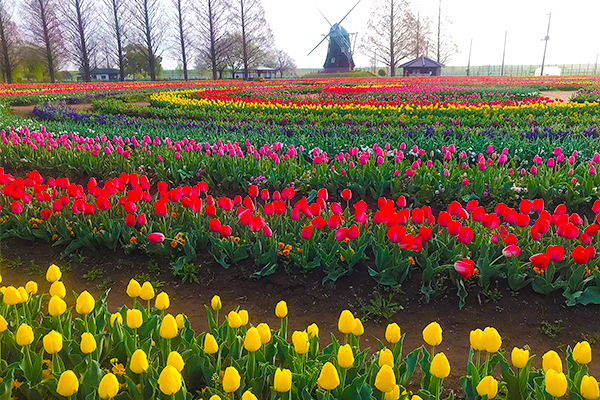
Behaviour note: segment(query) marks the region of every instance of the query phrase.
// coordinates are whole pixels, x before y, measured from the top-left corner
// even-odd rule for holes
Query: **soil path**
[[[30,105],[16,106],[11,106],[10,110],[10,114],[25,117],[29,117],[32,113],[37,104],[28,104]],[[93,103],[79,103],[67,105],[71,108],[77,111],[90,111],[93,107]],[[150,106],[150,103],[145,101],[138,101],[140,102],[128,103],[128,106],[133,107],[146,107]]]
[[[570,98],[578,91],[541,91],[540,94],[541,96],[548,97],[552,99],[558,99],[562,100],[566,103],[570,102]]]
[[[226,313],[238,306],[249,311],[251,324],[266,322],[274,329],[280,325],[274,313],[275,304],[282,299],[287,301],[289,310],[289,332],[303,330],[314,321],[319,327],[322,348],[330,342],[330,334],[335,333],[338,338],[342,337],[337,330],[337,321],[341,310],[350,309],[359,317],[374,298],[373,294],[378,288],[368,274],[366,265],[359,265],[352,276],[341,278],[336,283],[322,284],[323,274],[317,271],[304,276],[296,270],[286,272],[283,265],[271,276],[257,280],[248,277],[255,269],[250,264],[224,269],[216,264],[212,258],[199,259],[199,283],[183,283],[170,274],[168,260],[151,259],[138,253],[131,255],[100,249],[96,252],[83,251],[84,258],[60,260],[60,249],[44,244],[11,239],[2,241],[0,265],[4,285],[23,285],[29,280],[36,280],[40,285],[40,291],[47,292],[49,285],[43,277],[49,264],[56,263],[65,269],[64,278],[68,293],[88,290],[97,298],[106,287],[111,287],[108,303],[112,313],[123,304],[131,305],[132,301],[125,294],[126,285],[132,277],[144,275],[152,281],[161,281],[165,285],[155,293],[165,290],[171,297],[170,313],[185,313],[196,332],[207,331],[205,306],[215,294],[219,294],[224,302],[220,317],[221,323]],[[426,304],[420,292],[419,276],[414,276],[398,291],[382,292],[385,300],[389,299],[403,307],[389,321],[364,323],[365,333],[361,338],[361,346],[377,350],[377,339],[384,341],[387,322],[397,322],[406,335],[404,355],[423,344],[421,330],[432,321],[438,321],[444,329],[443,344],[437,349],[446,353],[452,365],[452,373],[444,386],[460,392],[459,376],[466,374],[466,366],[469,347],[469,332],[473,329],[495,326],[502,336],[505,355],[509,358],[512,347],[530,345],[532,354],[537,354],[534,365],[540,367],[542,354],[551,349],[556,349],[563,358],[566,347],[586,338],[592,342],[595,355],[600,345],[600,306],[567,307],[560,293],[543,296],[528,290],[515,294],[502,285],[497,286],[496,301],[490,300],[473,286],[465,307],[459,311],[455,290],[450,290]],[[540,332],[544,322],[559,329],[554,339]],[[92,269],[101,269],[103,275],[91,282],[82,277]],[[600,361],[595,359],[590,365],[592,374],[600,375]],[[409,389],[416,390],[419,383],[416,377]],[[69,305],[75,304],[70,294],[66,300]],[[157,268],[148,268],[152,262]]]

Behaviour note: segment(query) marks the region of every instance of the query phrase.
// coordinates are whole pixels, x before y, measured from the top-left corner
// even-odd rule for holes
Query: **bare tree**
[[[444,31],[444,27],[451,24],[447,17],[442,17],[442,0],[439,0],[438,5],[438,15],[436,48],[436,52],[437,62],[445,64],[451,60],[452,56],[458,52],[458,47],[453,41],[452,37]]]
[[[60,28],[60,22],[57,16],[57,6],[54,0],[26,0],[23,4],[27,29],[30,35],[30,40],[42,57],[49,74],[50,80],[53,84],[56,80],[56,72],[61,62],[64,52],[62,34]]]
[[[280,77],[283,77],[283,73],[289,70],[295,69],[296,65],[294,59],[286,52],[280,49],[274,50],[273,57],[272,55],[273,60],[272,64],[274,69],[280,74]]]
[[[226,55],[232,43],[228,34],[227,26],[230,21],[229,14],[230,5],[228,0],[201,0],[197,2],[196,8],[198,35],[198,40],[197,49],[200,54],[200,64],[205,65],[212,71],[212,77],[216,80],[222,73],[226,65]]]
[[[108,28],[108,36],[112,37],[111,43],[112,42],[117,45],[113,52],[113,56],[119,69],[119,75],[122,82],[125,78],[125,59],[124,48],[126,44],[127,31],[126,28],[130,19],[130,15],[129,10],[126,5],[127,0],[104,0],[106,12],[105,14],[105,18]]]
[[[133,0],[134,13],[133,11],[134,22],[144,44],[146,56],[148,63],[148,70],[151,80],[156,80],[157,76],[157,71],[156,58],[162,41],[164,30],[163,20],[161,17],[163,11],[161,5],[160,0]]]
[[[0,0],[0,69],[6,83],[13,84],[12,73],[18,62],[17,57],[18,46],[20,41],[19,33],[16,25],[12,20],[9,8],[10,6],[6,0]]]
[[[175,46],[176,50],[175,52],[180,60],[182,64],[184,80],[188,81],[188,61],[190,46],[190,24],[186,16],[190,11],[190,5],[187,0],[171,0],[175,9],[175,17],[177,30],[176,35],[176,39],[177,45]]]
[[[224,54],[224,61],[225,67],[229,69],[232,78],[235,77],[235,73],[243,69],[244,65],[241,34],[237,33],[231,33],[227,35],[226,43],[228,43],[226,52]]]
[[[433,47],[432,43],[431,20],[427,17],[423,19],[420,16],[420,11],[415,16],[412,12],[408,12],[407,17],[407,23],[411,28],[408,33],[407,56],[417,58],[428,56]]]
[[[378,59],[390,68],[390,75],[395,76],[396,69],[400,61],[408,55],[409,51],[409,44],[411,32],[411,26],[410,13],[408,9],[408,2],[405,0],[380,0],[375,6],[371,13],[370,19],[367,24],[367,33],[360,46],[362,52],[376,63]]]
[[[92,63],[95,57],[98,43],[96,37],[98,28],[95,23],[96,13],[93,0],[66,0],[64,13],[65,17],[65,33],[68,43],[68,52],[71,59],[81,70],[83,81],[87,82],[91,81],[91,75]]]
[[[272,34],[269,26],[265,18],[261,0],[235,0],[236,4],[233,8],[232,13],[236,27],[241,35],[242,47],[242,57],[244,69],[244,79],[248,79],[250,66],[267,50],[272,47]]]

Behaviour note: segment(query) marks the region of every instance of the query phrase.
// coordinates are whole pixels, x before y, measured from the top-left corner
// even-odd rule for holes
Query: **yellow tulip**
[[[131,279],[128,284],[126,291],[127,295],[131,298],[136,298],[140,296],[142,291],[142,290],[141,286],[137,280],[133,279]]]
[[[393,390],[389,392],[385,393],[384,399],[387,400],[398,400],[400,397],[400,388],[396,383]]]
[[[394,359],[393,354],[390,349],[385,348],[381,350],[380,350],[379,354],[378,363],[379,367],[382,367],[383,365],[387,365],[391,367],[394,367]]]
[[[21,298],[21,303],[23,303],[27,302],[29,298],[29,294],[28,293],[24,287],[21,286],[17,289]]]
[[[483,332],[481,329],[477,329],[470,332],[470,344],[472,348],[476,351],[481,351],[485,350],[485,347],[482,342]]]
[[[95,306],[95,301],[92,295],[88,291],[84,291],[77,297],[76,304],[76,309],[77,313],[85,315],[91,313]]]
[[[0,333],[1,333],[7,330],[8,326],[8,324],[4,317],[1,314],[0,316]]]
[[[249,321],[249,317],[248,312],[247,310],[240,310],[238,313],[239,316],[241,320],[243,326],[247,325]]]
[[[62,273],[57,265],[53,264],[48,268],[46,275],[46,279],[49,283],[53,283],[60,280],[62,276]]]
[[[164,395],[170,396],[176,393],[181,389],[182,383],[182,379],[181,375],[177,369],[171,365],[167,365],[162,371],[158,379],[159,388]]]
[[[310,344],[307,332],[303,331],[295,331],[292,336],[292,342],[294,346],[295,351],[299,354],[306,354],[309,350]]]
[[[18,329],[16,335],[16,340],[18,345],[21,346],[25,346],[29,345],[33,342],[34,338],[33,332],[32,328],[28,325],[24,323],[22,323]]]
[[[147,281],[142,285],[141,290],[140,296],[143,300],[148,301],[154,298],[155,294],[154,289],[151,283]]]
[[[137,309],[131,309],[126,311],[126,320],[127,326],[131,329],[138,329],[143,323],[143,316],[141,311]]]
[[[79,388],[79,380],[72,370],[67,370],[61,374],[58,383],[56,390],[58,394],[62,396],[67,397],[71,396],[77,392]]]
[[[215,295],[211,300],[211,306],[213,310],[218,311],[222,308],[222,305],[220,297],[217,295]]]
[[[167,361],[167,365],[171,365],[172,366],[180,373],[183,369],[185,364],[184,363],[183,359],[180,354],[176,351],[171,351],[168,356]]]
[[[574,348],[572,353],[574,361],[580,364],[587,364],[591,362],[592,357],[590,344],[586,341],[582,341],[577,343]]]
[[[262,345],[269,343],[271,340],[271,330],[269,326],[265,323],[261,323],[255,328],[258,330],[261,340]]]
[[[317,337],[319,336],[319,330],[318,326],[314,323],[307,327],[307,333],[308,333],[310,338]]]
[[[66,310],[67,306],[63,299],[55,295],[51,297],[51,298],[48,305],[49,314],[53,316],[59,316],[63,314]]]
[[[214,395],[212,396],[211,396],[209,400],[222,400],[218,395]]]
[[[484,344],[485,350],[489,353],[496,353],[500,349],[502,341],[500,336],[496,329],[492,327],[488,327],[484,329],[482,337],[482,343]]]
[[[234,329],[238,328],[242,326],[242,321],[238,313],[234,311],[231,311],[227,316],[227,320],[229,327],[233,328]]]
[[[553,369],[549,369],[545,374],[545,389],[547,393],[554,397],[561,397],[566,394],[568,384],[566,377],[562,372],[558,372]]]
[[[161,337],[167,339],[171,339],[177,336],[178,332],[177,323],[175,319],[171,314],[167,314],[162,320],[159,333]]]
[[[148,360],[146,353],[143,350],[139,349],[132,354],[130,364],[130,370],[136,374],[140,374],[148,370],[149,365]]]
[[[352,333],[355,328],[356,324],[355,318],[352,313],[348,310],[344,310],[341,314],[338,321],[338,328],[340,332],[344,334],[348,334]]]
[[[218,352],[219,348],[218,344],[216,340],[212,334],[208,333],[207,333],[204,340],[204,344],[203,351],[208,354],[214,354]]]
[[[338,364],[343,368],[349,368],[353,365],[354,361],[354,357],[352,349],[349,344],[345,344],[345,345],[339,347],[338,352],[337,359],[338,357]]]
[[[14,286],[10,286],[5,289],[4,293],[3,298],[4,303],[8,305],[14,305],[18,304],[22,302],[22,298],[20,293],[17,288],[13,287]]]
[[[498,390],[498,381],[491,376],[485,376],[476,387],[477,392],[481,397],[486,396],[490,400],[494,398],[497,394]]]
[[[326,362],[322,368],[317,382],[322,389],[328,391],[334,390],[340,385],[340,381],[338,373],[336,369],[331,362]]]
[[[600,392],[597,380],[593,376],[584,375],[581,380],[580,389],[581,396],[588,400],[597,400],[600,396]]]
[[[162,292],[156,297],[155,302],[155,307],[159,310],[163,310],[163,311],[169,308],[170,304],[170,302],[168,294],[164,292]]]
[[[223,384],[223,390],[227,393],[231,393],[236,391],[240,386],[241,377],[240,377],[239,373],[235,367],[230,366],[226,368],[223,377],[222,386]]]
[[[45,351],[49,354],[53,354],[57,353],[61,351],[63,346],[63,338],[61,334],[53,330],[43,337],[43,346]]]
[[[353,333],[354,336],[358,337],[364,334],[364,327],[360,319],[359,318],[355,318],[356,325],[352,333]]]
[[[51,284],[51,286],[49,290],[49,294],[52,296],[57,296],[63,300],[66,295],[66,289],[64,283],[60,281],[55,281],[55,282]]]
[[[244,347],[247,351],[251,352],[255,352],[260,349],[261,345],[262,345],[262,341],[260,333],[257,328],[251,327],[246,333],[244,343]]]
[[[557,372],[562,373],[562,362],[558,354],[554,351],[549,351],[542,356],[542,365],[544,372],[548,372],[551,369]]]
[[[258,400],[256,396],[249,390],[248,390],[244,392],[241,398],[241,400]]]
[[[184,328],[185,324],[186,317],[182,314],[178,314],[175,318],[176,320],[178,329],[180,330]]]
[[[444,353],[439,353],[434,356],[430,366],[430,370],[431,374],[440,379],[446,378],[450,373],[450,365],[448,360]]]
[[[288,312],[287,304],[285,301],[281,301],[277,303],[275,310],[275,315],[279,318],[284,318],[287,316]]]
[[[277,368],[274,378],[274,391],[282,393],[287,392],[291,390],[292,382],[292,372],[288,369],[283,369]]]
[[[111,314],[110,321],[111,327],[113,327],[115,322],[115,321],[122,325],[123,325],[123,320],[122,316],[118,311],[117,313]]]
[[[525,368],[527,365],[529,358],[529,350],[521,349],[520,349],[516,347],[512,350],[511,355],[511,360],[514,366],[518,368]]]
[[[98,389],[98,393],[101,399],[110,399],[114,398],[117,394],[119,390],[119,383],[117,377],[112,373],[107,373],[100,382]]]
[[[25,286],[25,290],[26,290],[28,294],[34,295],[37,293],[38,289],[38,285],[36,282],[32,281],[28,281]]]
[[[375,387],[382,392],[385,393],[393,391],[396,385],[396,380],[394,372],[392,368],[388,365],[383,365],[380,369],[377,374],[375,380]]]
[[[385,336],[386,340],[390,343],[395,344],[399,342],[401,337],[401,331],[399,326],[395,323],[392,323],[387,326],[385,333]]]
[[[431,346],[439,346],[442,341],[442,329],[440,325],[436,322],[432,322],[425,327],[422,333],[423,334],[423,338],[426,343]]]
[[[88,332],[86,332],[81,335],[81,350],[84,354],[88,354],[93,352],[96,350],[97,346],[96,340],[92,334]]]

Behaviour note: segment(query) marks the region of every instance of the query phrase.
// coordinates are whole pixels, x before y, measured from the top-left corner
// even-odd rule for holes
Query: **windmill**
[[[330,26],[330,30],[308,55],[312,54],[327,38],[329,41],[327,56],[324,66],[324,72],[328,73],[347,72],[352,72],[355,66],[352,55],[353,50],[351,45],[350,36],[356,33],[350,34],[340,25],[346,18],[362,0],[359,0],[339,22],[332,24],[329,21],[319,9],[319,11]]]

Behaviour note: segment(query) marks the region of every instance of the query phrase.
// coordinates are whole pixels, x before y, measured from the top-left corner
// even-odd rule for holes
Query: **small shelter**
[[[90,77],[91,81],[118,81],[120,76],[120,72],[118,69],[106,68],[95,68],[90,71]],[[82,81],[82,71],[80,71],[78,75],[78,79]]]
[[[258,67],[249,68],[248,73],[248,78],[258,78],[271,79],[276,78],[277,72],[275,69],[263,66],[256,66]],[[244,79],[244,73],[243,69],[239,71],[237,71],[233,74],[232,78],[237,79]]]
[[[401,65],[400,67],[403,68],[403,76],[441,76],[441,69],[444,65],[426,57],[421,57]]]

